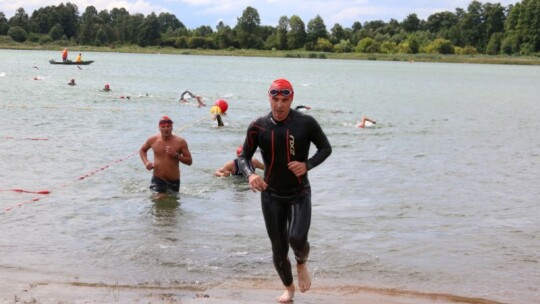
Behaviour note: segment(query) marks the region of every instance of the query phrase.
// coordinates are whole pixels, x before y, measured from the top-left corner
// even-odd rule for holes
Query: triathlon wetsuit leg
[[[273,260],[274,265],[284,285],[288,286],[293,283],[293,279],[290,261],[288,257],[289,243],[293,249],[297,262],[300,264],[304,263],[308,258],[310,246],[307,240],[311,217],[311,195],[309,189],[302,195],[298,196],[290,202],[284,202],[271,197],[271,195],[266,191],[261,192],[261,199],[263,214],[268,235],[272,244]]]
[[[291,206],[291,214],[289,226],[289,242],[294,252],[297,263],[302,264],[306,262],[308,258],[310,250],[310,246],[308,240],[308,235],[311,219],[311,191],[306,191],[299,199],[297,203]]]

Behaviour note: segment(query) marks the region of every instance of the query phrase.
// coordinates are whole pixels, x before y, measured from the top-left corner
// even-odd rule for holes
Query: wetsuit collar
[[[286,118],[281,121],[276,121],[273,116],[271,111],[269,114],[269,119],[274,125],[283,124],[287,123],[291,118],[291,117],[293,110],[294,109],[291,109],[288,114]]]

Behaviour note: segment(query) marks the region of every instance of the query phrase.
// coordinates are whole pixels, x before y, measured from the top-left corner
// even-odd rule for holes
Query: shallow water
[[[96,61],[87,67],[49,65],[47,60],[60,56],[60,52],[0,50],[0,160],[0,189],[51,190],[47,196],[9,191],[0,191],[0,268],[13,268],[70,281],[98,282],[210,284],[232,279],[276,278],[257,194],[250,191],[243,179],[214,178],[213,171],[235,156],[235,147],[242,143],[248,123],[269,110],[264,92],[274,78],[288,77],[295,87],[295,103],[314,107],[309,113],[318,119],[334,147],[332,157],[309,173],[313,189],[312,252],[309,263],[315,279],[336,279],[352,285],[386,287],[478,297],[511,303],[540,302],[540,223],[538,176],[540,172],[540,103],[540,67],[518,66],[222,57],[100,53],[83,53],[83,59]],[[176,131],[186,138],[195,161],[191,167],[183,166],[180,197],[154,202],[148,187],[151,173],[145,170],[136,152],[146,138],[157,131],[157,119],[165,113],[174,119]],[[223,97],[229,105],[224,128],[217,128],[207,108],[179,104],[176,100],[185,88],[202,95],[208,105]],[[378,121],[372,128],[356,129],[362,113]],[[98,91],[108,82],[113,92]],[[76,78],[77,86],[67,86],[69,79]]]

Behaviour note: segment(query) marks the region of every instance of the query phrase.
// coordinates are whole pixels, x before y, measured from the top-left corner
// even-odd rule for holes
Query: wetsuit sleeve
[[[258,130],[255,126],[255,124],[253,121],[248,129],[242,151],[241,155],[237,159],[239,168],[245,177],[248,177],[255,172],[250,160],[251,160],[258,146]]]
[[[332,148],[329,142],[327,137],[318,123],[314,118],[311,118],[310,127],[307,129],[310,130],[310,136],[309,134],[310,141],[314,143],[317,149],[316,153],[306,162],[306,167],[308,171],[320,164],[330,156],[332,152]]]

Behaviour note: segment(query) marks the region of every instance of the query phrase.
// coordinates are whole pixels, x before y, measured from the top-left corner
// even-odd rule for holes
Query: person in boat
[[[357,128],[364,128],[376,124],[376,121],[373,120],[363,115],[362,114],[361,122],[357,124]]]
[[[231,175],[236,176],[244,176],[238,165],[238,159],[236,158],[226,163],[222,168],[217,169],[215,172],[215,176],[222,177],[226,177]],[[253,158],[251,160],[251,166],[253,171],[259,169],[264,170],[264,164],[257,159]],[[242,151],[242,146],[238,146],[236,152],[238,158]]]
[[[147,170],[153,170],[153,175],[151,181],[150,189],[157,192],[157,200],[166,197],[168,193],[178,193],[180,188],[180,162],[191,167],[192,161],[192,156],[188,147],[187,141],[183,138],[172,133],[173,129],[173,122],[167,115],[160,118],[158,125],[159,127],[159,133],[149,137],[141,147],[139,153],[141,159],[144,165]],[[149,149],[153,149],[154,158],[154,162],[148,161],[147,152]]]
[[[199,107],[206,106],[206,104],[202,101],[202,97],[198,95],[195,95],[188,90],[185,90],[181,95],[179,99],[179,101],[184,103],[189,102],[185,99],[185,95],[189,95],[191,98],[195,98],[197,100],[198,106]]]
[[[291,263],[288,257],[289,247],[293,250],[296,262],[298,285],[301,292],[307,292],[311,286],[311,278],[307,265],[310,249],[308,236],[311,220],[311,188],[308,177],[308,171],[314,169],[330,156],[332,149],[327,137],[317,121],[312,117],[291,108],[294,92],[291,83],[285,79],[276,79],[269,87],[268,96],[271,112],[258,118],[249,125],[241,154],[238,158],[239,168],[248,179],[250,188],[254,191],[261,191],[261,207],[268,236],[271,242],[273,264],[285,288],[284,293],[276,299],[281,303],[290,303],[293,299],[295,292]],[[260,148],[265,168],[264,176],[260,176],[251,169],[250,162],[257,148]],[[309,149],[313,142],[317,150],[310,158]]]
[[[76,62],[78,63],[81,63],[82,61],[82,56],[80,52],[76,58]]]
[[[76,85],[75,80],[76,79],[71,79],[69,83],[68,84],[68,85],[73,86],[75,86]]]
[[[62,58],[63,62],[66,62],[68,57],[68,51],[66,47],[62,52]]]

